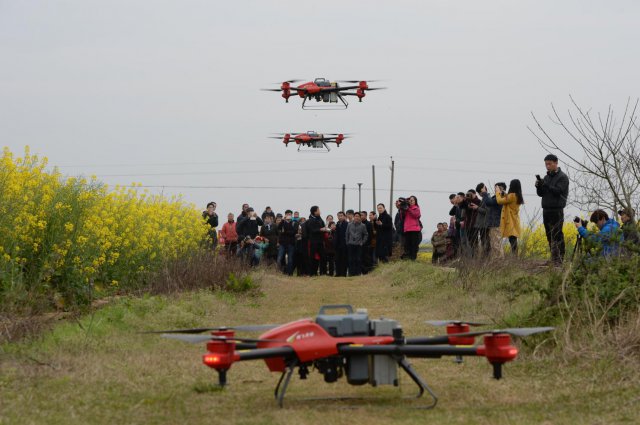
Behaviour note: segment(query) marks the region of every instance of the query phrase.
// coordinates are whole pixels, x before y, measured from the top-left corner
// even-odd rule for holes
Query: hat
[[[248,207],[246,211],[248,212],[252,212],[255,210],[251,207]]]

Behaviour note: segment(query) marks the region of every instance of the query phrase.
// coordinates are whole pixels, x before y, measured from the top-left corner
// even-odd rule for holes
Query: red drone
[[[309,131],[305,132],[274,133],[280,135],[276,137],[272,136],[269,138],[282,139],[284,143],[287,147],[289,143],[296,143],[298,146],[298,152],[304,146],[314,149],[321,149],[326,148],[326,152],[331,151],[327,144],[328,143],[335,143],[338,148],[342,142],[349,137],[347,134],[339,133],[327,133],[321,134],[314,131]]]
[[[280,89],[261,89],[267,91],[282,92],[282,96],[287,103],[292,95],[297,95],[304,99],[302,105],[302,109],[345,109],[349,106],[345,98],[347,96],[355,96],[361,101],[366,95],[366,91],[386,89],[384,87],[370,88],[367,81],[349,80],[342,80],[338,82],[332,82],[324,78],[317,78],[312,82],[307,82],[298,86],[292,86],[291,84],[304,80],[289,80],[282,83]],[[334,105],[338,108],[321,105],[314,106],[306,105],[307,100],[313,100],[325,103],[336,104],[340,101],[342,105]],[[344,86],[340,86],[339,82],[351,84]],[[377,81],[372,79],[370,82]]]
[[[151,332],[160,333],[165,337],[193,343],[206,343],[208,353],[203,356],[204,364],[218,371],[219,385],[224,386],[227,382],[227,372],[235,362],[262,359],[271,372],[281,372],[275,391],[275,397],[281,407],[293,373],[297,367],[300,379],[306,379],[312,367],[324,376],[325,382],[332,383],[345,376],[350,385],[398,385],[398,367],[407,373],[419,389],[417,399],[427,390],[433,400],[426,408],[433,408],[437,402],[436,395],[411,366],[406,358],[439,358],[443,356],[455,356],[457,362],[462,362],[462,356],[484,356],[493,367],[494,379],[502,379],[502,364],[516,359],[519,350],[511,344],[511,335],[523,337],[537,333],[551,331],[552,327],[532,328],[520,328],[469,332],[470,326],[483,325],[479,323],[456,321],[429,321],[433,325],[447,325],[447,336],[405,338],[402,329],[396,321],[388,319],[369,320],[366,310],[360,309],[354,313],[351,305],[328,305],[322,307],[316,319],[304,319],[281,325],[268,325],[187,329]],[[236,337],[234,331],[258,331],[269,330],[256,339]],[[345,309],[348,314],[328,315],[328,310]],[[482,345],[474,345],[476,337],[481,335],[485,337]],[[192,335],[209,331],[210,335]]]

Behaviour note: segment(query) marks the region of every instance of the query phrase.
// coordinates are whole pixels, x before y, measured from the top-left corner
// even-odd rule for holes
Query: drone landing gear
[[[343,105],[337,104],[333,106],[321,105],[306,105],[306,101],[311,99],[306,97],[305,97],[302,104],[302,109],[307,110],[342,110],[348,108],[348,103],[344,97],[338,94],[338,98]]]
[[[282,374],[274,391],[274,395],[278,403],[279,407],[283,407],[284,398],[293,373],[298,363],[294,361],[286,367]]]
[[[438,399],[436,395],[428,385],[424,382],[406,359],[405,357],[396,358],[398,364],[409,376],[419,388],[419,391],[415,398],[420,398],[424,394],[425,390],[429,393],[433,401],[432,403],[418,408],[425,409],[431,409],[435,407],[438,401]]]

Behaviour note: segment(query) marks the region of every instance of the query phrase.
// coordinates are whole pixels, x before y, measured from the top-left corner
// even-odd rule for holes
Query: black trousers
[[[547,239],[550,248],[552,261],[555,263],[562,263],[565,255],[565,244],[563,231],[564,217],[564,210],[553,210],[545,209],[543,212],[543,221]]]
[[[325,260],[326,262],[323,242],[313,242],[309,241],[309,274],[312,276],[317,276],[319,269],[323,263],[326,264]]]
[[[404,239],[405,242],[404,247],[404,252],[403,257],[412,260],[417,260],[417,255],[419,248],[420,243],[422,239],[422,233],[418,231],[414,231],[410,232],[404,232]]]
[[[348,258],[348,251],[346,245],[341,245],[336,248],[335,261],[336,272],[336,276],[343,276],[341,277],[347,276]]]
[[[348,245],[349,261],[349,276],[358,276],[362,274],[362,245]]]

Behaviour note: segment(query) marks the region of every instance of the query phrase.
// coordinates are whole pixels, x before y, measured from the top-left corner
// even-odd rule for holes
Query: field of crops
[[[64,177],[58,170],[47,170],[47,159],[32,155],[27,148],[23,157],[17,157],[7,149],[3,151],[0,161],[0,304],[4,307],[26,306],[30,308],[43,303],[61,308],[68,304],[79,305],[86,304],[97,295],[105,295],[123,288],[131,288],[144,282],[147,273],[157,268],[170,259],[176,258],[197,248],[206,237],[207,227],[196,208],[175,197],[152,196],[138,188],[108,187],[93,178]]]

